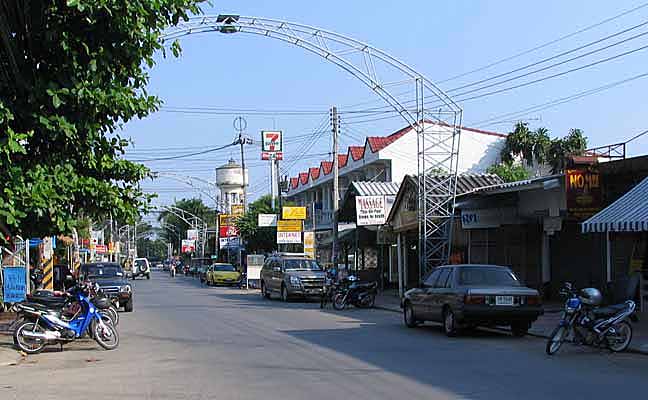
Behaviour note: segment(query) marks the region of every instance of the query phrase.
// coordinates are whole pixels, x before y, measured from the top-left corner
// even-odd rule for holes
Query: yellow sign
[[[232,205],[231,208],[232,215],[237,216],[243,215],[244,213],[244,206],[242,205]]]
[[[282,212],[282,219],[287,220],[306,220],[306,207],[283,207]]]
[[[312,231],[307,231],[309,232],[304,232],[303,238],[304,244],[304,253],[310,258],[314,259],[315,257],[315,233]]]
[[[219,217],[219,227],[228,226],[234,226],[234,222],[235,216],[230,214],[220,214]]]
[[[281,220],[277,221],[277,231],[280,232],[301,232],[302,230],[302,221],[300,220]]]

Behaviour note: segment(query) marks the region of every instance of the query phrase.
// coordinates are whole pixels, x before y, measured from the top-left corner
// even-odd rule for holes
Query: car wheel
[[[447,308],[444,313],[444,320],[443,324],[444,332],[448,337],[453,337],[457,335],[457,327],[456,320],[455,316],[453,312],[450,308]]]
[[[124,307],[124,311],[127,312],[132,312],[133,310],[133,301],[132,297],[125,303]]]
[[[405,325],[409,328],[414,328],[418,326],[420,322],[416,319],[413,307],[411,303],[410,302],[406,302],[403,309],[404,321]]]
[[[265,284],[264,281],[261,281],[261,292],[262,296],[266,299],[270,299],[270,293],[269,293]]]
[[[289,297],[288,292],[286,286],[282,284],[281,289],[281,298],[283,302],[287,302],[289,301]]]
[[[530,325],[528,322],[516,322],[511,325],[511,327],[512,335],[516,337],[521,337],[525,336],[528,332]]]

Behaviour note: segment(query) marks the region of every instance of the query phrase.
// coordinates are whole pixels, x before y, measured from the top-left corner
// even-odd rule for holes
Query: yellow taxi
[[[206,284],[210,286],[221,285],[240,285],[241,281],[241,274],[233,265],[226,263],[215,263],[207,268],[206,275]]]

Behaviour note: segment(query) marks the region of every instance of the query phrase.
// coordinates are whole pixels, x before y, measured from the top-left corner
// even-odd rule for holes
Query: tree
[[[519,164],[513,163],[502,162],[502,163],[493,165],[487,169],[487,172],[498,176],[505,182],[513,182],[528,179],[530,174],[528,170],[524,166]]]
[[[527,123],[519,122],[515,125],[514,130],[507,136],[504,146],[501,152],[501,159],[505,166],[514,166],[515,162],[520,159],[529,167],[539,166],[548,164],[551,168],[551,173],[559,173],[563,171],[565,167],[567,158],[573,155],[579,155],[583,154],[587,146],[587,140],[580,129],[571,129],[567,137],[551,139],[548,129],[541,127],[533,131],[529,129]]]
[[[175,249],[180,249],[180,238],[186,238],[186,230],[193,228],[172,212],[166,210],[161,212],[158,218],[162,225],[163,231],[161,231],[161,236],[173,245]],[[217,212],[203,203],[202,199],[194,198],[192,199],[183,199],[175,202],[172,206],[186,211],[196,216],[201,219],[207,224],[215,224],[217,216]]]
[[[240,232],[241,238],[247,242],[246,247],[249,253],[258,253],[269,252],[277,248],[276,241],[276,227],[258,227],[258,214],[279,214],[280,210],[276,208],[274,210],[271,206],[272,199],[270,195],[266,195],[249,204],[247,212],[236,220],[236,225]]]
[[[164,49],[160,40],[163,29],[188,18],[189,13],[199,13],[198,0],[44,0],[40,1],[8,0],[0,3],[0,171],[3,189],[0,193],[0,224],[13,232],[28,237],[68,232],[78,224],[79,216],[99,220],[110,212],[117,220],[132,221],[150,199],[140,188],[139,181],[150,174],[145,166],[122,159],[128,143],[118,132],[122,125],[134,118],[142,118],[159,108],[160,100],[147,94],[148,69],[154,65],[154,53]],[[174,55],[179,55],[179,46],[175,42],[172,48]]]

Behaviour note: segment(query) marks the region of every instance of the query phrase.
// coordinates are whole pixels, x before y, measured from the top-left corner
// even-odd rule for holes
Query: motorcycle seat
[[[624,304],[615,304],[617,305],[612,305],[604,307],[600,307],[593,310],[594,314],[598,317],[605,317],[612,316],[626,309],[626,305]]]
[[[50,296],[40,296],[28,295],[27,299],[31,303],[36,303],[41,304],[46,306],[57,307],[62,307],[66,302],[66,297]]]
[[[54,309],[46,305],[39,303],[29,302],[25,302],[27,303],[21,303],[22,307],[34,309],[37,311],[41,311],[45,312],[50,311],[57,311]]]

